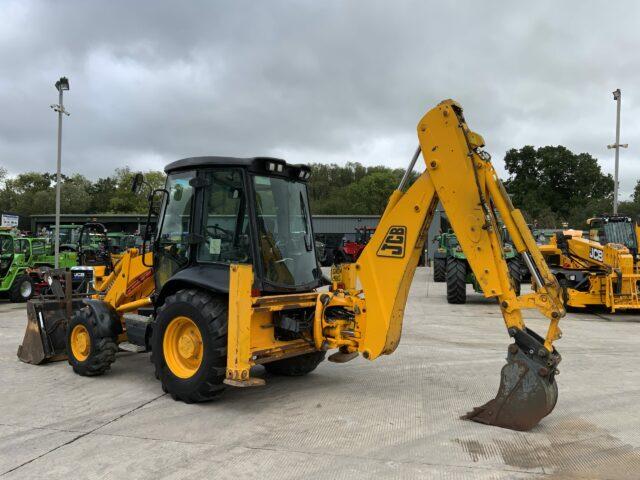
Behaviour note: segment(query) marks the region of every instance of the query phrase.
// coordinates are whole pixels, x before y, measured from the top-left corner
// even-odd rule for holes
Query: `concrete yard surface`
[[[267,386],[253,389],[229,389],[215,402],[189,405],[171,400],[154,377],[148,354],[120,353],[110,372],[100,378],[77,377],[65,361],[37,367],[21,363],[15,355],[26,324],[25,304],[0,303],[0,376],[2,383],[0,418],[0,479],[197,479],[292,479],[305,478],[368,479],[372,478],[499,479],[638,479],[640,473],[640,315],[570,314],[561,322],[564,336],[556,345],[563,356],[558,381],[560,395],[556,410],[530,432],[516,432],[460,420],[458,416],[494,397],[509,341],[497,304],[469,291],[467,304],[454,306],[446,303],[444,283],[433,283],[428,268],[418,268],[405,314],[402,342],[395,353],[372,362],[359,358],[345,364],[322,363],[316,371],[303,378],[272,377],[258,366],[254,375],[266,378]],[[543,334],[547,323],[536,311],[524,313],[529,326]]]

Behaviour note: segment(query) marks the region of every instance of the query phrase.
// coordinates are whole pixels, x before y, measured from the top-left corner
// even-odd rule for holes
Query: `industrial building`
[[[380,215],[313,215],[312,219],[316,239],[331,247],[339,245],[344,239],[353,240],[355,236],[355,228],[360,227],[377,227],[380,219]],[[110,231],[118,231],[133,233],[142,231],[147,219],[146,214],[61,214],[61,224],[74,224],[81,225],[87,222],[97,222],[105,224]],[[55,222],[55,214],[50,214],[31,215],[31,232],[38,232],[44,229],[51,230]],[[435,236],[440,232],[443,215],[442,209],[438,207],[430,227],[426,247],[429,258],[433,256],[432,247]]]

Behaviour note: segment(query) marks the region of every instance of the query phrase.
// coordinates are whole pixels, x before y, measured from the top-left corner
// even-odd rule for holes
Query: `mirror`
[[[140,191],[144,182],[144,177],[142,173],[136,173],[134,177],[132,183],[131,190],[134,194],[138,195]]]

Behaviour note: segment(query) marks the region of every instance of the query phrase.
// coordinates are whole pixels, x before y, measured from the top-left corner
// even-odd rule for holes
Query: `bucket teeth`
[[[515,343],[509,346],[506,365],[502,368],[500,385],[496,397],[485,404],[472,410],[461,418],[489,425],[521,431],[529,430],[535,426],[554,409],[557,401],[558,391],[555,379],[555,369],[560,357],[555,351],[546,355],[541,355],[537,349],[524,349]]]

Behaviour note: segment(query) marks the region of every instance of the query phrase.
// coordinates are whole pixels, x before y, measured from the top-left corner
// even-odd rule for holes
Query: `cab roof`
[[[172,162],[165,167],[165,173],[169,173],[180,170],[217,166],[222,166],[243,167],[252,170],[263,170],[264,162],[268,160],[274,160],[281,163],[286,163],[284,160],[271,157],[252,157],[246,158],[215,156],[201,156],[199,157],[192,157],[186,158]]]

